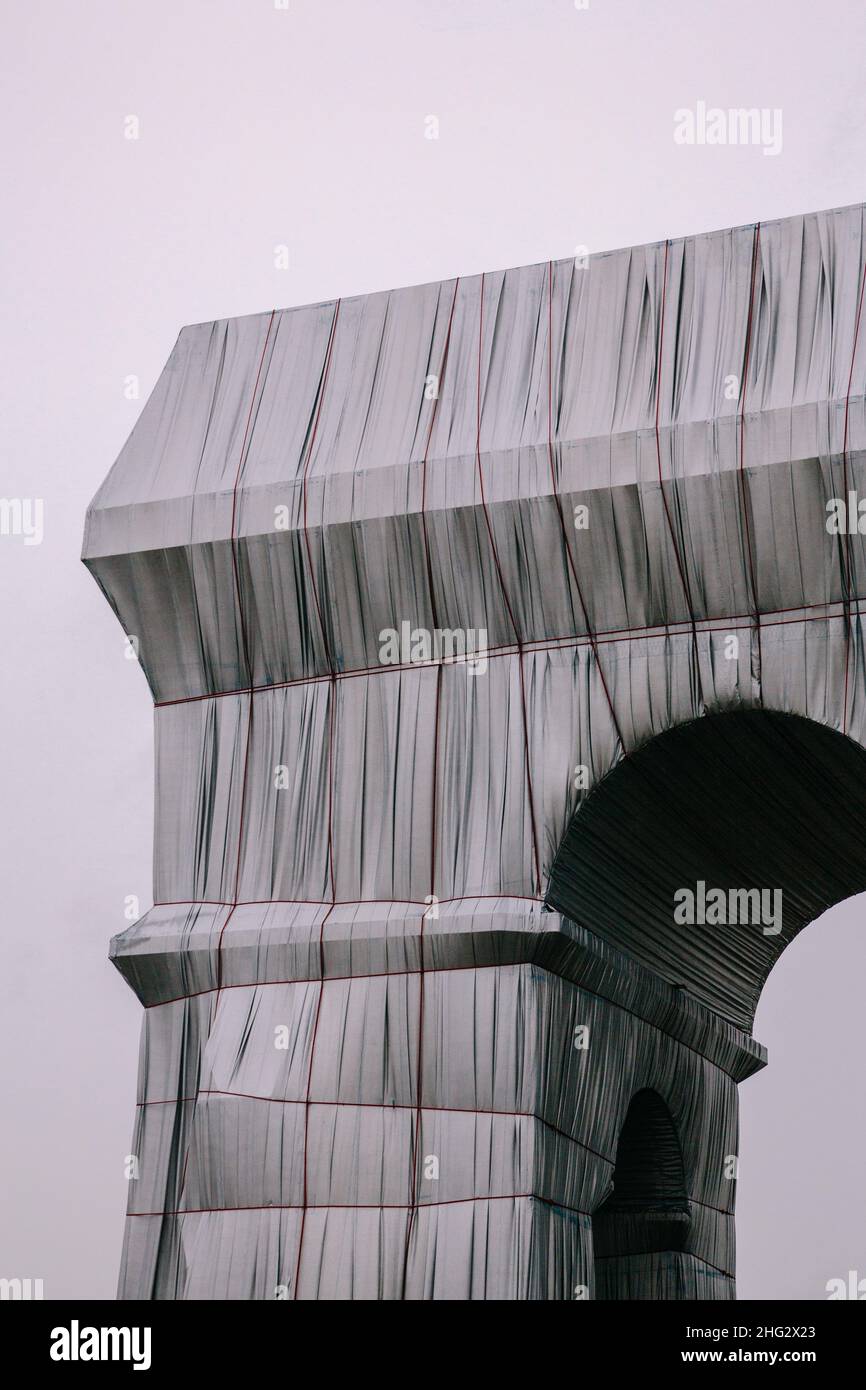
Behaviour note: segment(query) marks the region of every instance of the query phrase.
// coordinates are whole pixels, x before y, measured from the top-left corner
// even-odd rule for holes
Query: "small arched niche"
[[[655,1285],[648,1279],[642,1294],[640,1270],[648,1268],[645,1260],[636,1263],[635,1257],[670,1254],[684,1250],[689,1234],[690,1218],[681,1148],[670,1112],[661,1097],[652,1089],[643,1089],[632,1097],[619,1137],[611,1193],[593,1216],[593,1243],[595,1266],[595,1295],[596,1299],[627,1300],[656,1297]]]

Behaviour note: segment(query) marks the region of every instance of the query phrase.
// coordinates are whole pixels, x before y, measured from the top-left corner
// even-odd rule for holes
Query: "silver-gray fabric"
[[[774,940],[755,931],[722,952],[697,934],[667,932],[668,879],[655,935],[634,893],[604,917],[579,866],[590,842],[567,836],[600,783],[667,730],[729,709],[779,711],[864,740],[863,653],[858,605],[864,537],[828,534],[826,501],[864,485],[866,336],[859,326],[866,244],[862,207],[566,261],[185,328],[134,431],[88,511],[83,557],[132,638],[156,702],[157,790],[154,908],[112,944],[114,959],[147,1007],[135,1145],[142,1175],[132,1186],[121,1290],[128,1297],[563,1298],[619,1288],[622,1296],[733,1296],[732,1183],[722,1160],[736,1151],[736,1083],[764,1060],[748,1031],[762,980],[804,913]],[[619,1252],[616,1278],[594,1273],[591,1218],[611,1189],[618,1137],[632,1096],[645,1087],[663,1096],[680,1139],[691,1220],[683,1250]],[[382,663],[383,632],[403,625],[487,634],[485,670],[458,661]],[[585,1057],[570,1042],[584,1023],[594,1041]]]

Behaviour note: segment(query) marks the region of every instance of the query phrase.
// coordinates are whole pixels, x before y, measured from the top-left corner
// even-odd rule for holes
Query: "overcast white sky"
[[[122,1164],[132,1131],[140,1007],[106,959],[129,893],[151,902],[152,729],[149,693],[107,606],[78,560],[85,508],[118,452],[184,323],[569,255],[579,243],[598,250],[866,199],[865,9],[861,0],[590,0],[586,11],[569,0],[289,0],[285,11],[269,0],[3,0],[0,45],[4,203],[0,495],[45,499],[44,544],[0,537],[0,852],[2,856],[0,1079],[4,1140],[0,1153],[0,1276],[43,1277],[46,1297],[114,1297],[126,1195]],[[863,899],[851,899],[805,931],[776,968],[761,1003],[755,1034],[770,1048],[771,1067],[743,1085],[738,1216],[739,1296],[823,1298],[827,1279],[866,1269],[862,1015],[866,941]],[[677,146],[673,111],[699,103],[782,110],[782,153],[767,157],[759,147]],[[124,379],[139,375],[142,400],[125,399]],[[274,246],[289,246],[289,269],[275,269]],[[140,120],[140,139],[123,138],[128,115]],[[428,115],[439,118],[439,140],[424,138]]]

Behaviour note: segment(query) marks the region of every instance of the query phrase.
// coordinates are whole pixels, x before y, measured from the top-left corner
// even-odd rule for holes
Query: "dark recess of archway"
[[[637,1255],[683,1251],[686,1245],[690,1222],[681,1150],[673,1121],[667,1108],[656,1092],[646,1089],[638,1092],[631,1101],[618,1141],[612,1193],[593,1216],[593,1241],[596,1263],[596,1297],[612,1299],[635,1296],[622,1281],[620,1262]]]
[[[839,900],[866,889],[866,750],[844,735],[802,717],[764,710],[741,710],[704,717],[661,734],[624,759],[594,788],[572,818],[551,870],[547,905],[633,956],[674,985],[687,990],[739,1027],[750,1029],[764,980],[779,954],[802,927]],[[678,924],[674,917],[676,890],[693,889],[702,881],[708,889],[766,890],[762,904],[772,907],[774,890],[781,890],[780,932],[768,918],[721,924]]]

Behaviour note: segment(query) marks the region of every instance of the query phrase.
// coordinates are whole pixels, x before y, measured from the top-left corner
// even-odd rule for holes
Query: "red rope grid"
[[[318,1029],[325,983],[324,932],[328,919],[337,907],[398,900],[355,899],[337,902],[334,851],[334,738],[335,738],[337,680],[383,673],[381,666],[336,672],[332,656],[312,558],[308,520],[308,475],[325,395],[341,306],[336,302],[303,470],[303,536],[310,584],[329,673],[272,684],[255,686],[240,581],[237,528],[238,493],[249,450],[258,394],[276,312],[271,312],[249,406],[232,494],[231,559],[247,685],[235,691],[216,692],[156,702],[157,708],[232,695],[248,695],[248,712],[239,811],[238,844],[231,900],[159,903],[153,906],[213,905],[229,909],[218,936],[215,1010],[224,988],[249,988],[251,985],[223,985],[223,937],[234,912],[240,906],[265,905],[271,902],[326,907],[319,929],[319,976],[309,981],[261,981],[251,983],[260,984],[319,983],[304,1101],[281,1101],[273,1097],[241,1096],[232,1092],[201,1090],[197,1095],[230,1095],[252,1100],[304,1105],[303,1197],[293,1297],[298,1297],[307,1210],[342,1204],[310,1204],[308,1186],[309,1115],[311,1106],[355,1105],[361,1103],[314,1101],[310,1096]],[[240,902],[240,875],[255,694],[328,679],[330,690],[328,729],[328,860],[330,901],[266,899],[254,903]],[[530,755],[523,655],[526,650],[547,651],[588,646],[592,653],[622,753],[626,747],[599,655],[599,646],[604,642],[632,641],[643,634],[667,635],[676,623],[594,632],[569,542],[555,460],[553,431],[553,262],[548,263],[548,458],[562,540],[585,625],[585,638],[568,637],[535,643],[522,640],[505,582],[485,493],[481,450],[481,391],[482,383],[485,275],[482,274],[476,375],[476,465],[481,504],[499,585],[515,641],[487,651],[488,657],[511,656],[517,650],[522,714],[526,786],[530,814],[536,886],[542,887]],[[456,1113],[525,1116],[536,1120],[578,1145],[581,1143],[541,1118],[521,1111],[463,1110],[456,1107],[424,1106],[422,1080],[423,1079],[424,974],[425,975],[424,912],[420,915],[418,1036],[416,1049],[416,1099],[409,1105],[394,1107],[415,1112],[411,1140],[411,1195],[408,1203],[370,1204],[370,1209],[407,1209],[402,1291],[405,1297],[411,1236],[419,1204],[418,1197],[422,1110],[455,1112]],[[756,633],[759,680],[762,667],[761,616],[745,483],[745,414],[761,224],[755,224],[739,418],[739,467],[737,468],[753,611],[732,618],[705,618],[701,623],[702,632],[730,631],[732,624],[747,616]],[[703,705],[696,621],[686,569],[663,483],[660,425],[661,384],[670,242],[665,242],[656,372],[655,439],[661,497],[690,619],[697,687]],[[430,447],[452,335],[459,280],[455,282],[439,375],[439,387],[431,411],[422,463],[421,523],[434,627],[438,622],[427,522],[427,473]],[[850,535],[845,534],[843,549],[843,616],[845,617],[845,670],[842,732],[847,731],[851,614],[862,615],[859,602],[852,599]],[[438,779],[437,776],[443,662],[438,662],[433,736],[430,893],[435,902]],[[844,406],[843,478],[847,502],[849,409],[866,279],[866,266],[861,275],[853,345]],[[470,1201],[536,1199],[545,1203],[535,1192],[424,1203],[425,1206],[452,1205]],[[833,619],[833,612],[765,622],[766,627]],[[273,1210],[282,1208],[270,1203],[266,1207],[179,1209],[178,1212],[128,1214],[155,1215],[193,1214],[194,1210]],[[441,900],[441,903],[493,899],[513,900],[512,894],[465,895]],[[805,613],[818,608],[832,608],[832,603],[812,604],[772,611],[774,614]],[[206,989],[147,1007],[160,1006],[214,992]],[[182,1202],[190,1144],[187,1145],[179,1197]],[[182,1103],[169,1100],[139,1102],[140,1105]],[[520,896],[519,900],[542,903],[542,897]],[[375,978],[375,975],[329,977],[334,979]],[[576,1213],[579,1209],[548,1203]],[[413,972],[379,972],[382,976]],[[343,1203],[346,1209],[368,1209]],[[445,967],[446,970],[476,967]],[[415,900],[401,900],[415,906]]]

